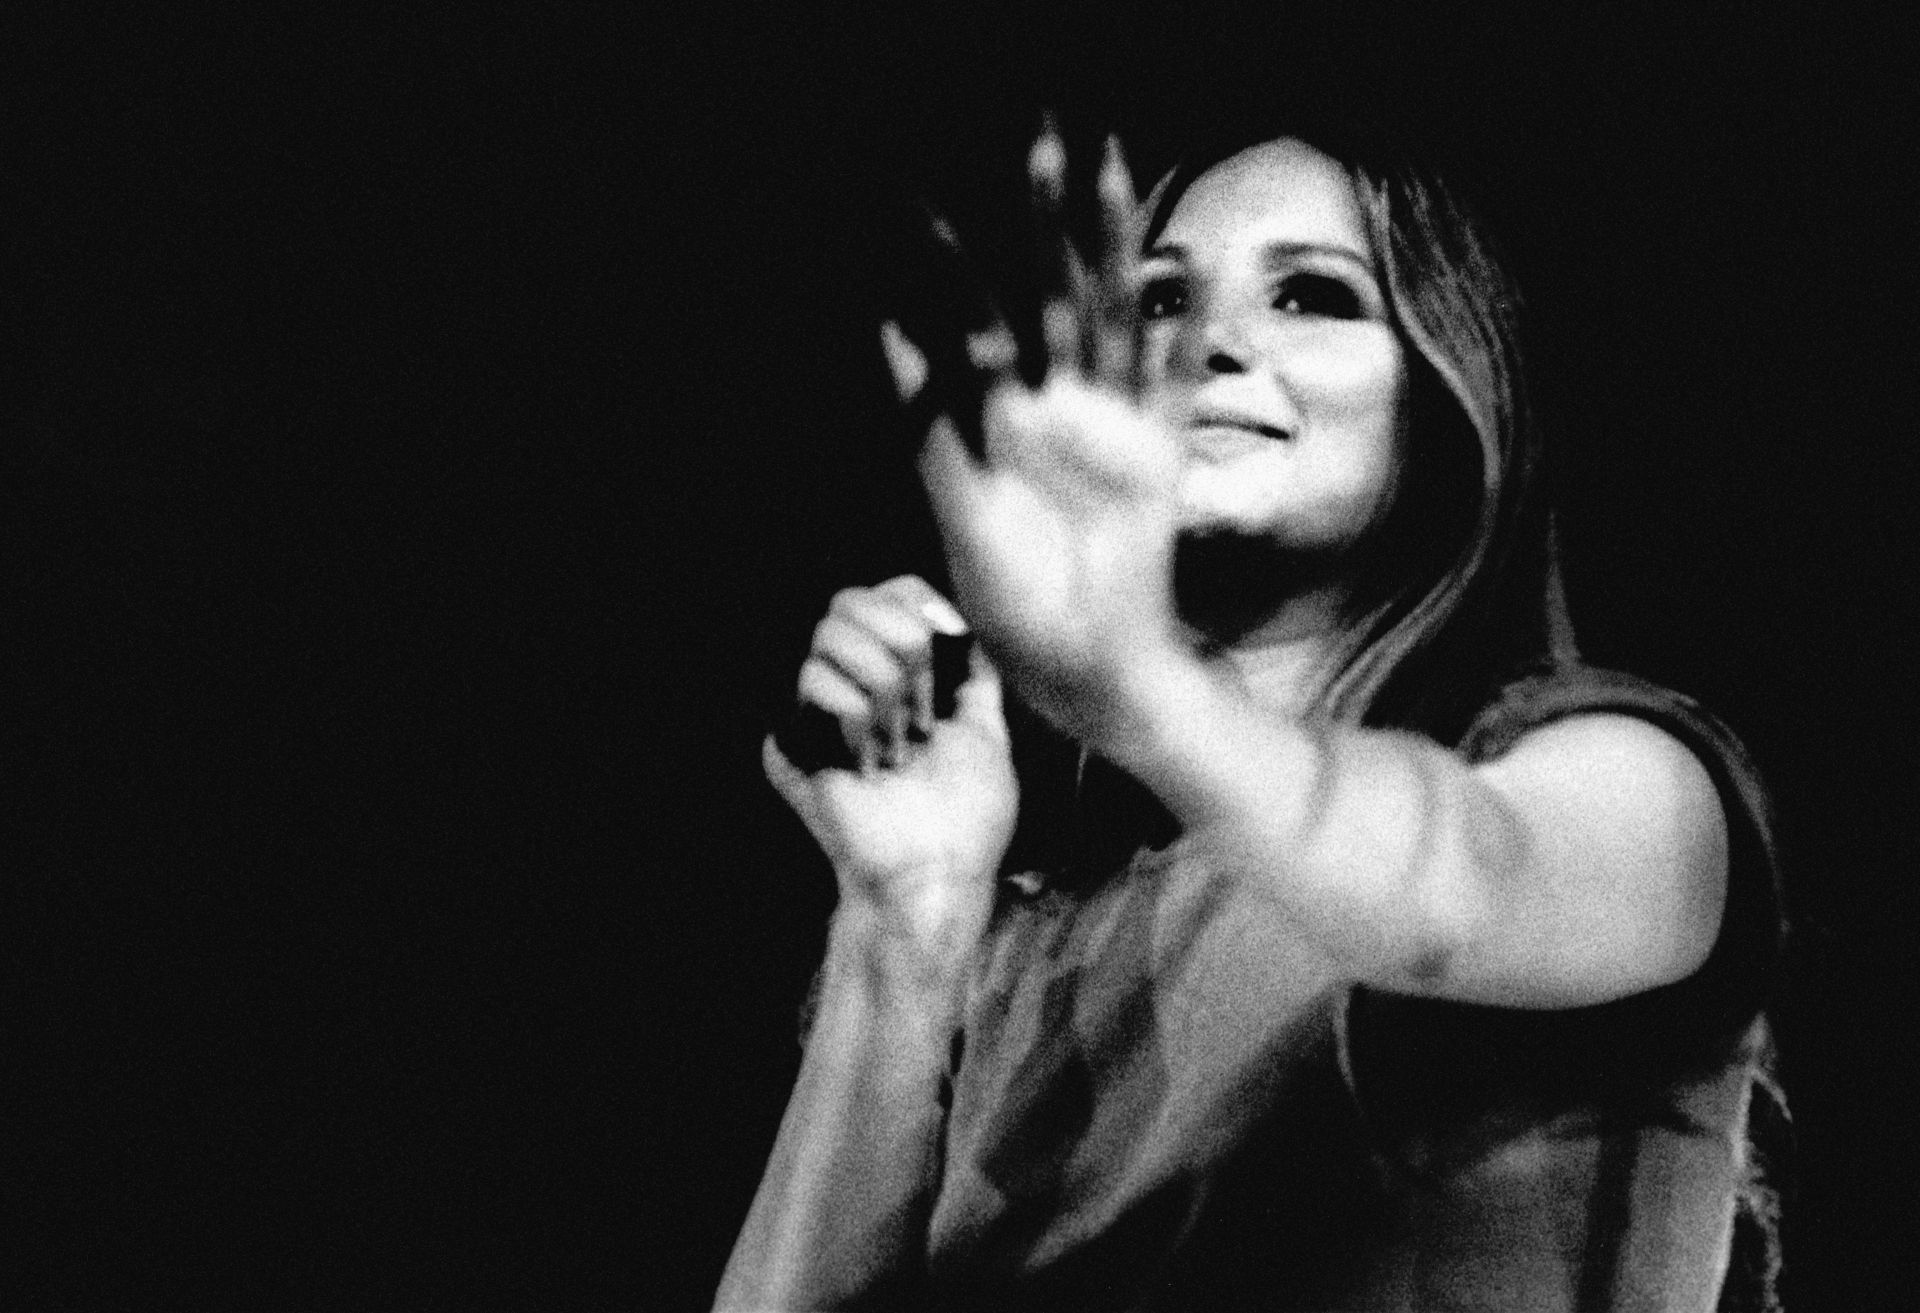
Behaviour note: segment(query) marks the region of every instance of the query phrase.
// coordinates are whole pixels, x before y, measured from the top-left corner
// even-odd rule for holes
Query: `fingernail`
[[[968,625],[960,613],[945,598],[930,598],[922,603],[922,612],[926,619],[941,632],[940,636],[960,636],[966,633]]]

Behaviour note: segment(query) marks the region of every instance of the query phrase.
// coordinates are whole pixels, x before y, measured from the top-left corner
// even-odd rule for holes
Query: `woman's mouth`
[[[1285,440],[1292,435],[1285,429],[1244,413],[1209,408],[1196,411],[1188,420],[1185,426],[1188,432],[1203,436],[1252,436],[1273,440]]]

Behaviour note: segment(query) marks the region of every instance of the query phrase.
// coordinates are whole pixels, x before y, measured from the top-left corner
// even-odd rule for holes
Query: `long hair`
[[[1319,697],[1319,712],[1333,721],[1415,729],[1452,743],[1503,683],[1525,672],[1572,659],[1576,652],[1565,610],[1551,521],[1541,486],[1539,438],[1527,400],[1520,362],[1517,294],[1478,222],[1439,173],[1400,154],[1316,134],[1303,138],[1343,163],[1355,183],[1393,328],[1408,351],[1410,443],[1401,488],[1367,560],[1338,667]],[[1162,180],[1148,199],[1147,243],[1157,236],[1188,187],[1211,167],[1247,147],[1288,132],[1219,139],[1189,157]]]

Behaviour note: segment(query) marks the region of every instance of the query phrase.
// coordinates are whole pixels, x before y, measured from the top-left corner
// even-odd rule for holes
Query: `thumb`
[[[761,754],[763,767],[768,780],[779,796],[798,811],[805,811],[808,792],[808,780],[806,774],[789,759],[778,744],[776,735],[770,732],[763,741]]]

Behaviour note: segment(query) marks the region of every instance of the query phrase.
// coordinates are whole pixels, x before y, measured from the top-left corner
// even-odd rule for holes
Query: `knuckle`
[[[821,687],[821,664],[815,659],[811,658],[802,664],[796,680],[796,691],[801,700],[816,700]]]
[[[884,609],[876,609],[868,619],[874,636],[897,658],[910,660],[924,641],[928,623],[923,608],[932,591],[923,584],[916,588],[903,585],[889,588],[882,598]]]
[[[907,684],[907,674],[902,664],[897,660],[890,660],[880,665],[875,672],[870,691],[875,701],[890,706],[896,703]]]
[[[810,650],[815,653],[833,646],[838,636],[845,628],[844,623],[837,617],[831,615],[822,619],[814,628],[810,644]]]
[[[801,699],[829,709],[845,706],[858,692],[827,663],[814,657],[803,664],[797,682],[797,691]]]

